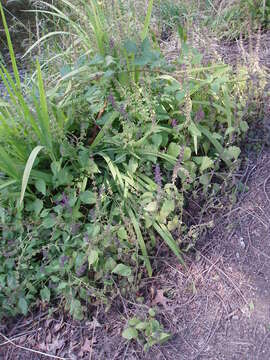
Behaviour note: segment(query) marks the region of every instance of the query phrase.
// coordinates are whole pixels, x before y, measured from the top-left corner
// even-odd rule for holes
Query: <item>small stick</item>
[[[18,348],[34,353],[45,356],[56,359],[63,360],[69,360],[66,358],[64,358],[57,356],[49,354],[35,350],[19,345],[15,344],[12,340],[9,339],[4,335],[0,332],[0,336],[1,336],[9,343]]]

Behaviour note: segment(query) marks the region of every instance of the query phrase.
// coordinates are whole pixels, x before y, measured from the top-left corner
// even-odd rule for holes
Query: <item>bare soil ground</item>
[[[20,318],[10,324],[0,324],[0,360],[47,359],[123,359],[205,360],[270,360],[270,172],[270,150],[266,149],[255,159],[248,155],[247,165],[243,173],[242,182],[248,186],[248,191],[243,193],[233,207],[223,201],[216,204],[217,211],[209,210],[205,222],[213,221],[214,227],[206,232],[197,243],[195,251],[186,257],[187,269],[177,263],[173,257],[164,256],[162,247],[155,262],[159,270],[154,278],[145,280],[139,292],[143,295],[146,301],[145,305],[139,305],[118,295],[110,312],[105,312],[103,306],[97,306],[93,311],[93,321],[77,323],[62,315],[54,313],[50,317],[45,309],[41,309],[27,318]],[[142,347],[134,342],[127,342],[120,336],[127,319],[135,315],[143,317],[147,312],[147,308],[154,305],[158,308],[157,317],[164,326],[172,335],[172,339],[164,345],[154,346],[148,353],[144,353]],[[223,44],[219,52],[224,59],[230,51],[234,54],[235,46]],[[268,37],[261,48],[260,59],[267,65],[262,58],[269,50]]]

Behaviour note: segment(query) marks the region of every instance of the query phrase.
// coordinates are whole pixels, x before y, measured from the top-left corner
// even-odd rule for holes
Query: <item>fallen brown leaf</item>
[[[152,302],[152,305],[162,305],[165,309],[167,306],[168,299],[164,296],[164,290],[160,289],[158,291],[157,289],[156,295]]]

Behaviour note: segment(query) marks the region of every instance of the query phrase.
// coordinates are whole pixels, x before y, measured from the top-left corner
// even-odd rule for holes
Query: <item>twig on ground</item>
[[[2,336],[6,341],[14,346],[23,350],[24,350],[41,355],[55,359],[64,360],[70,360],[67,358],[65,358],[57,356],[50,354],[45,353],[37,350],[32,349],[19,345],[17,345],[14,341],[9,339],[4,335],[0,332],[0,336]]]
[[[260,360],[260,356],[259,358],[263,345],[270,334],[270,331],[268,331],[266,335],[264,337],[258,349],[257,355],[256,358],[258,360]]]
[[[224,276],[225,276],[227,280],[231,283],[234,288],[243,300],[247,306],[248,305],[250,304],[248,302],[240,290],[227,274],[217,266],[214,264],[214,268]],[[199,252],[202,257],[208,262],[209,262],[212,266],[213,262],[210,260],[200,252]]]

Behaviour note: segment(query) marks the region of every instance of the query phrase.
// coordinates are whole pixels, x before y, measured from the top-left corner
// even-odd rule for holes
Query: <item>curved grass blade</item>
[[[45,146],[36,146],[32,151],[29,157],[25,167],[23,175],[21,191],[20,198],[20,205],[21,205],[23,201],[26,188],[28,184],[30,174],[35,160],[38,154],[44,147]]]
[[[146,268],[149,276],[151,277],[152,275],[152,269],[147,252],[146,246],[143,238],[141,232],[139,224],[132,210],[130,209],[129,208],[128,213],[134,228],[139,244],[143,255]]]
[[[163,239],[169,247],[177,257],[182,265],[185,266],[185,263],[179,249],[179,247],[175,240],[173,238],[169,231],[164,224],[158,224],[156,221],[153,226],[158,233]]]

